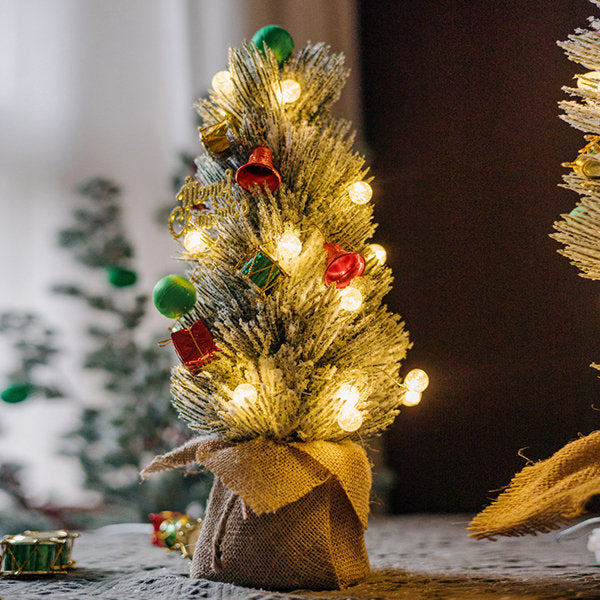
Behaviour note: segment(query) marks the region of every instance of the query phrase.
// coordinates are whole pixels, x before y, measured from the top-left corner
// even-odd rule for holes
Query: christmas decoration
[[[194,229],[187,232],[183,239],[183,244],[185,248],[190,254],[195,255],[205,254],[210,248],[207,238],[202,231]]]
[[[160,528],[162,523],[166,520],[175,520],[182,516],[183,513],[171,511],[161,511],[158,513],[150,513],[148,517],[153,527],[153,532],[151,540],[153,545],[161,547],[166,547],[164,536],[160,535],[161,530]]]
[[[363,420],[362,414],[355,407],[348,405],[344,405],[341,409],[338,418],[338,423],[341,429],[347,432],[352,432],[356,431],[361,427]]]
[[[600,493],[600,430],[567,444],[548,459],[528,465],[513,477],[512,481],[494,502],[477,515],[469,525],[473,537],[494,539],[498,535],[515,536],[550,531],[583,514],[589,500]],[[600,126],[600,90],[597,85],[600,68],[600,18],[590,18],[590,29],[578,29],[567,41],[559,42],[570,60],[596,70],[577,76],[577,88],[562,88],[575,99],[559,102],[564,114],[560,117],[575,128],[590,133],[585,136],[586,144],[575,161],[562,164],[572,168],[573,172],[563,176],[564,186],[582,196],[577,207],[554,224],[555,233],[551,236],[565,246],[559,252],[568,257],[585,278],[600,280],[600,189],[597,182],[600,178],[600,162],[597,155]],[[593,368],[600,369],[600,365],[592,364]]]
[[[230,147],[230,143],[227,137],[227,132],[230,127],[230,119],[226,119],[218,123],[203,128],[199,128],[199,132],[201,137],[202,142],[207,149],[214,154],[220,155],[226,152]]]
[[[265,293],[271,290],[277,283],[278,279],[283,272],[278,264],[264,250],[261,249],[254,251],[248,260],[244,259],[243,263],[239,270],[250,281],[261,291]]]
[[[359,181],[351,185],[348,189],[348,193],[351,200],[353,203],[360,205],[366,204],[372,197],[372,188],[367,182],[363,181]]]
[[[577,86],[579,89],[591,92],[599,92],[598,84],[600,81],[600,71],[591,71],[581,75],[576,75],[577,81]]]
[[[219,71],[212,77],[211,81],[211,85],[214,90],[226,96],[230,95],[234,91],[234,87],[231,75],[229,71],[223,70],[224,71]]]
[[[280,66],[289,58],[294,48],[294,42],[292,37],[286,30],[279,26],[275,25],[269,25],[261,28],[254,34],[251,41],[255,44],[260,51],[264,53],[264,46],[268,47],[274,54]]]
[[[155,306],[160,313],[169,318],[178,318],[188,313],[193,307],[196,301],[196,292],[192,283],[184,277],[171,274],[158,281],[153,290],[153,299]]]
[[[280,85],[275,88],[276,98],[283,104],[292,104],[298,100],[301,94],[301,85],[296,81],[291,79],[281,80]]]
[[[201,519],[192,519],[189,515],[177,512],[167,511],[162,511],[159,513],[151,513],[148,515],[154,530],[152,537],[152,543],[160,547],[164,547],[171,551],[180,551],[185,558],[191,558],[193,554],[200,527],[202,522]]]
[[[405,387],[412,391],[418,392],[422,392],[428,387],[429,383],[429,378],[426,372],[421,369],[413,369],[407,373],[403,382]]]
[[[594,180],[596,179],[600,179],[600,160],[592,155],[580,154],[575,161],[562,163],[562,166],[572,168],[575,173],[581,177]]]
[[[35,389],[33,385],[27,382],[19,382],[11,385],[4,389],[0,394],[0,398],[5,402],[13,404],[22,402],[28,398]]]
[[[61,546],[61,550],[55,561],[55,567],[65,569],[71,569],[75,567],[75,562],[72,558],[72,552],[75,539],[79,537],[80,533],[74,533],[64,529],[58,530],[50,530],[44,531],[26,530],[23,535],[32,536],[42,541],[57,539],[64,542],[64,546]]]
[[[378,263],[382,265],[386,262],[387,257],[387,253],[384,247],[378,244],[371,244],[367,247],[369,252],[373,255]]]
[[[191,328],[201,315],[215,315],[210,324],[219,338],[219,360],[206,363],[193,375],[185,364],[172,368],[172,404],[198,437],[154,459],[141,475],[200,464],[216,476],[192,561],[190,576],[276,590],[345,588],[361,580],[369,571],[364,539],[371,482],[370,467],[362,441],[391,425],[410,391],[400,382],[400,366],[410,343],[402,322],[381,303],[392,283],[391,269],[372,260],[367,271],[363,255],[375,228],[365,186],[349,186],[370,179],[362,157],[353,150],[350,125],[333,117],[330,111],[347,75],[341,56],[331,55],[325,45],[307,45],[280,71],[270,52],[250,47],[229,51],[228,77],[233,93],[214,92],[195,105],[204,123],[211,123],[224,114],[236,115],[236,149],[225,159],[208,149],[196,159],[199,180],[212,183],[201,188],[200,199],[206,207],[198,216],[184,200],[172,213],[169,224],[176,239],[184,244],[180,258],[186,261],[198,294],[192,311],[181,317],[178,326]],[[211,236],[210,253],[194,254],[185,242],[189,231]],[[274,48],[271,26],[254,40],[259,49]],[[172,538],[174,527],[164,524],[166,539]],[[290,106],[298,88],[287,81],[299,83],[301,96]],[[235,170],[236,185],[230,186],[230,170]],[[344,248],[329,239],[343,240]],[[361,207],[349,201],[353,194]]]
[[[266,146],[260,146],[253,151],[246,164],[240,167],[237,171],[235,177],[236,182],[243,188],[248,191],[252,191],[254,186],[258,186],[261,193],[273,192],[277,190],[281,182],[281,178],[278,172],[274,169],[272,159],[272,153]]]
[[[256,401],[258,396],[256,388],[252,384],[244,383],[237,386],[234,391],[229,410],[234,415],[241,409],[250,409]]]
[[[301,253],[302,247],[302,241],[294,234],[289,232],[282,235],[277,244],[277,250],[278,254],[282,259],[287,260],[295,258]]]
[[[170,335],[175,349],[185,367],[193,374],[198,373],[202,368],[205,365],[216,358],[215,353],[220,350],[216,345],[210,332],[203,321],[199,320],[194,323],[190,326],[174,332]]]
[[[335,282],[338,289],[342,289],[350,285],[353,279],[362,275],[365,268],[365,260],[360,254],[353,252],[348,252],[336,243],[325,243],[324,248],[327,254],[326,265],[324,277],[325,284],[328,285]]]
[[[137,273],[132,270],[116,265],[106,267],[109,283],[117,288],[126,287],[133,285],[137,282]]]
[[[4,536],[0,543],[1,548],[0,561],[2,568],[1,574],[6,576],[63,574],[75,565],[71,558],[72,541],[79,534],[71,534],[65,530],[39,532],[35,531],[27,531],[21,534]]]

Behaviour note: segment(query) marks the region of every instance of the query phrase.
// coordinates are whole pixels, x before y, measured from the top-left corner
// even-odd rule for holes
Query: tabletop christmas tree
[[[352,149],[353,137],[349,123],[333,117],[330,111],[348,75],[342,55],[331,54],[324,44],[309,44],[294,55],[291,35],[278,26],[266,26],[242,49],[230,49],[228,70],[215,74],[209,97],[195,104],[203,123],[199,133],[206,152],[197,159],[197,179],[189,178],[181,189],[169,223],[171,234],[183,244],[180,258],[191,265],[186,277],[170,274],[157,283],[153,298],[160,313],[176,319],[170,339],[182,363],[172,369],[172,403],[198,437],[164,456],[158,456],[142,475],[199,462],[216,476],[192,563],[191,576],[275,589],[347,587],[364,577],[370,569],[363,541],[369,507],[370,467],[362,441],[391,425],[402,404],[415,404],[427,383],[424,371],[414,370],[401,382],[400,365],[410,344],[403,323],[381,303],[393,281],[380,246],[368,243],[375,231],[368,172],[363,157]]]
[[[552,236],[565,246],[558,251],[570,259],[580,270],[580,276],[596,280],[600,279],[600,20],[590,16],[590,29],[576,29],[567,41],[559,42],[569,59],[581,65],[586,70],[575,75],[576,87],[570,86],[562,88],[575,99],[559,102],[564,112],[561,117],[576,129],[585,132],[583,145],[574,160],[562,164],[571,170],[564,177],[564,186],[582,196],[575,208],[553,225],[556,231]],[[600,492],[600,430],[568,444],[548,459],[528,466],[515,476],[508,488],[497,500],[478,515],[469,526],[475,537],[490,538],[500,535],[514,536],[554,530],[583,513],[589,500]],[[590,1],[600,6],[597,0]],[[592,364],[598,369],[600,365]]]

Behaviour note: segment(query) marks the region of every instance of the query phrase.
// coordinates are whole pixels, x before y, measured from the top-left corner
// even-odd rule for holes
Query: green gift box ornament
[[[261,291],[266,294],[269,291],[276,285],[280,276],[286,274],[272,257],[270,257],[261,247],[248,258],[243,259],[240,264],[239,271]]]

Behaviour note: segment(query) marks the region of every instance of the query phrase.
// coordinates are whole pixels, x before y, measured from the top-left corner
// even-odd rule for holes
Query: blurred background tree
[[[173,357],[170,351],[157,347],[158,335],[147,341],[136,333],[146,314],[148,297],[135,291],[137,273],[130,267],[134,251],[123,226],[120,207],[121,195],[119,187],[108,179],[97,178],[84,182],[78,189],[83,204],[73,211],[71,223],[59,232],[59,242],[74,259],[94,272],[93,285],[76,282],[56,284],[52,291],[82,303],[88,308],[89,322],[85,332],[87,348],[80,367],[102,373],[101,384],[109,399],[101,408],[92,407],[76,397],[80,407],[79,425],[65,437],[63,452],[78,459],[84,475],[84,486],[97,493],[98,503],[88,510],[47,504],[35,505],[28,500],[19,479],[19,466],[12,463],[0,465],[2,477],[1,489],[11,497],[13,509],[0,520],[3,530],[9,530],[26,519],[26,526],[88,526],[105,522],[145,520],[147,513],[166,509],[183,511],[193,502],[204,502],[212,481],[209,474],[188,478],[174,472],[140,486],[138,473],[154,454],[169,450],[189,437],[188,429],[177,420],[169,398],[169,378]],[[4,401],[14,403],[25,401],[29,396],[38,395],[51,399],[69,397],[71,393],[64,384],[45,381],[57,356],[61,351],[56,344],[54,331],[45,325],[40,317],[30,313],[7,312],[0,315],[0,334],[10,337],[17,364],[6,376],[7,384],[1,395]],[[189,169],[190,158],[182,154],[182,169]],[[179,185],[181,178],[179,174],[174,177],[174,185]],[[101,278],[100,293],[95,291]]]

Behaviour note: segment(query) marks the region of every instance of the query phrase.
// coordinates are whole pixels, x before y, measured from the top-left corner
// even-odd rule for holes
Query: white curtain
[[[170,179],[180,151],[201,152],[191,106],[195,97],[205,92],[215,71],[226,68],[228,45],[237,46],[263,25],[276,23],[291,31],[298,49],[308,40],[325,42],[346,55],[352,74],[337,111],[360,127],[357,1],[341,0],[0,0],[0,257],[0,311],[15,307],[42,313],[61,333],[59,343],[69,351],[54,376],[66,380],[78,402],[102,403],[102,393],[97,378],[76,376],[79,357],[84,350],[81,329],[88,320],[74,302],[48,293],[50,285],[87,277],[86,270],[75,267],[64,251],[56,247],[56,231],[65,225],[77,200],[72,188],[81,180],[98,175],[107,176],[123,186],[125,220],[136,249],[135,267],[140,275],[139,288],[150,294],[155,281],[176,268],[170,258],[176,250],[166,230],[156,227],[152,214],[171,199]],[[29,464],[24,479],[30,494],[40,500],[50,496],[59,501],[81,501],[78,465],[53,457],[60,433],[72,428],[79,408],[74,400],[52,402],[33,399],[17,405],[0,404],[0,460],[14,459]],[[148,332],[166,329],[165,319],[154,313],[145,325]],[[0,376],[9,369],[13,358],[0,342]]]

